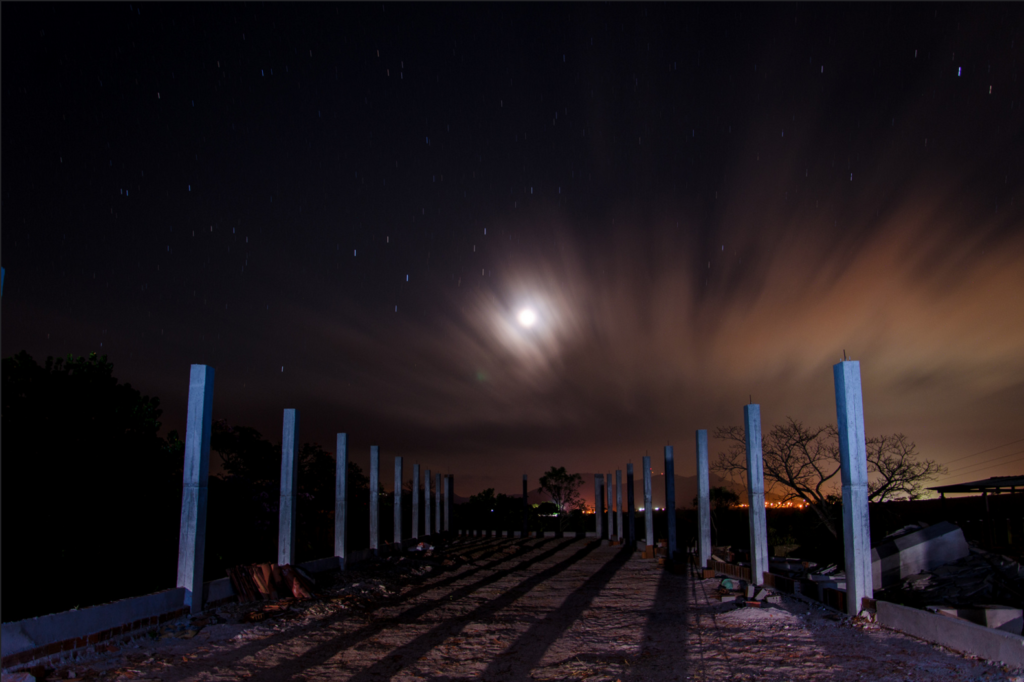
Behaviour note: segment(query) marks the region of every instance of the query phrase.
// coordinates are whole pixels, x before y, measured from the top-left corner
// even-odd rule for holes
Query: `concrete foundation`
[[[864,598],[873,599],[873,588],[868,500],[868,479],[860,367],[858,361],[845,361],[833,365],[840,449],[844,552],[847,587],[847,608],[850,616],[859,613]]]
[[[393,525],[394,531],[393,542],[397,544],[401,543],[403,538],[402,531],[402,502],[403,464],[402,457],[395,457],[394,470],[394,520]]]
[[[1013,667],[1024,667],[1024,638],[1018,635],[992,629],[963,620],[879,600],[876,604],[878,623],[883,626],[987,660],[998,661]]]
[[[744,405],[744,412],[749,514],[749,522],[751,569],[751,581],[756,585],[762,585],[764,581],[763,574],[769,570],[763,471],[763,462],[760,405],[755,404]]]
[[[1024,626],[1024,611],[1011,607],[996,605],[978,605],[969,607],[937,606],[929,606],[927,610],[943,615],[959,618],[989,628],[1020,635]]]
[[[370,533],[369,548],[375,555],[378,549],[380,535],[379,522],[379,489],[380,485],[379,478],[379,446],[371,446],[370,463],[370,486],[369,515]]]
[[[336,444],[336,477],[335,500],[335,556],[340,559],[340,564],[343,568],[345,564],[347,542],[347,503],[348,499],[347,490],[348,459],[347,454],[347,433],[338,433]]]
[[[177,574],[177,586],[185,589],[184,604],[194,612],[201,610],[208,489],[209,456],[212,425],[212,409],[214,386],[214,368],[203,365],[191,365],[190,375],[184,459],[183,487]]]
[[[665,474],[666,500],[667,528],[668,537],[667,542],[668,557],[670,561],[676,556],[677,546],[675,484],[674,477],[674,452],[672,446],[666,446],[664,451],[665,463],[664,476]]]
[[[955,561],[968,555],[969,549],[961,529],[953,524],[944,521],[918,531],[889,540],[884,541],[871,550],[872,564],[872,584],[874,589],[892,586],[913,575],[933,570],[938,567]]]
[[[709,476],[708,440],[706,430],[696,430],[696,437],[698,496],[698,563],[700,568],[707,568],[711,553],[710,495]]]
[[[655,544],[653,521],[652,492],[651,468],[650,457],[646,456],[642,459],[644,472],[643,476],[645,525],[646,533],[646,544],[647,548],[653,548]]]

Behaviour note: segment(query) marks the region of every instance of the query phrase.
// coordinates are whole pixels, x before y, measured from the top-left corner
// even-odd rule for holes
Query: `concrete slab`
[[[969,549],[961,529],[953,524],[944,521],[915,532],[882,542],[872,550],[872,572],[873,588],[876,590],[898,584],[908,577],[924,572],[929,571],[967,556]]]
[[[1024,610],[998,605],[977,605],[969,607],[941,606],[928,606],[927,610],[943,615],[956,617],[989,628],[1011,633],[1020,636],[1024,627]]]

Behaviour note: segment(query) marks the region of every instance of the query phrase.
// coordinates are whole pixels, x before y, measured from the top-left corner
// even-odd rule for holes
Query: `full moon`
[[[535,323],[537,318],[535,312],[530,309],[524,309],[518,313],[518,321],[522,327],[532,327]]]

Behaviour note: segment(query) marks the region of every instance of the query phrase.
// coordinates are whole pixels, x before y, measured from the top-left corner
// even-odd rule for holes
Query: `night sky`
[[[615,470],[675,444],[678,473],[692,476],[694,429],[742,423],[742,405],[758,401],[767,427],[790,416],[812,426],[836,421],[831,367],[844,353],[862,363],[867,434],[902,432],[952,471],[937,484],[1024,472],[1024,208],[1024,4],[462,4],[2,4],[2,173],[3,355],[107,354],[118,378],[162,400],[164,431],[183,430],[190,363],[216,368],[214,418],[252,427],[279,441],[283,407],[301,410],[303,438],[333,451],[335,432],[349,432],[351,457],[366,466],[370,444],[380,444],[388,482],[393,454],[455,475],[461,496],[491,485],[510,493],[554,464],[589,473]],[[528,307],[537,317],[528,329],[516,317]]]

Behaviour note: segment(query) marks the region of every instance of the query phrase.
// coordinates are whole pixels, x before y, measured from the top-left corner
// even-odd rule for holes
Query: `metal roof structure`
[[[1015,492],[1017,487],[1024,491],[1024,476],[999,476],[982,480],[964,483],[933,487],[927,488],[943,495],[950,493],[988,493]]]

